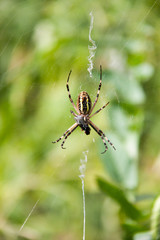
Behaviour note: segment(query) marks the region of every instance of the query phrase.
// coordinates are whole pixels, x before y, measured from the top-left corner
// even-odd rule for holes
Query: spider
[[[65,149],[64,147],[63,147],[66,140],[69,136],[78,126],[80,127],[82,131],[84,131],[86,135],[89,135],[91,130],[90,126],[99,134],[104,144],[105,148],[105,150],[102,154],[106,152],[108,148],[106,142],[106,141],[112,146],[115,151],[116,149],[112,143],[110,141],[105,135],[102,130],[99,129],[90,119],[95,115],[101,111],[103,109],[110,103],[108,102],[102,107],[94,113],[92,114],[94,108],[98,100],[101,87],[102,83],[102,67],[100,64],[100,81],[98,89],[96,98],[94,103],[92,107],[91,99],[89,95],[86,91],[82,91],[78,96],[77,102],[77,106],[76,107],[72,99],[69,88],[69,81],[72,70],[69,73],[66,86],[68,93],[69,99],[74,108],[77,113],[77,114],[71,110],[70,112],[74,115],[74,120],[75,118],[76,123],[73,124],[60,138],[53,142],[51,143],[56,143],[60,141],[63,137],[64,139],[62,143],[60,148]]]

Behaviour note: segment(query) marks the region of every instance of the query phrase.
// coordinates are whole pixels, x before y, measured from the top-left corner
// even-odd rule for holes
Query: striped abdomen
[[[89,114],[89,113],[91,109],[91,100],[87,92],[83,91],[79,94],[77,101],[77,107],[80,113],[81,114],[85,114],[83,115]]]

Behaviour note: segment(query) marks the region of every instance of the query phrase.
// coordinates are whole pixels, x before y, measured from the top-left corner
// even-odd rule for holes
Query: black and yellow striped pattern
[[[91,100],[87,92],[83,91],[79,94],[77,101],[77,107],[80,113],[81,114],[86,115],[90,113],[91,105]]]

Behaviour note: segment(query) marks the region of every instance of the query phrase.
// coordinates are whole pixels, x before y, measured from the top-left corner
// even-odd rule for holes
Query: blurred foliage
[[[126,215],[130,218],[134,220],[138,220],[136,219],[142,218],[143,215],[141,213],[131,202],[129,202],[125,195],[125,193],[119,188],[100,178],[98,178],[98,184],[100,188],[103,192],[107,194],[119,204],[122,208]]]
[[[85,150],[89,151],[85,182],[86,206],[86,239],[99,240],[107,239],[112,240],[126,239],[143,240],[152,239],[150,228],[151,207],[155,196],[159,194],[159,186],[160,154],[159,150],[160,114],[160,86],[159,82],[160,70],[159,66],[160,58],[159,47],[160,43],[159,18],[160,6],[158,1],[131,1],[121,0],[117,1],[93,0],[84,1],[28,0],[0,0],[0,138],[1,142],[0,167],[0,239],[54,239],[63,240],[81,239],[83,220],[81,182],[78,177],[80,161]],[[103,67],[103,83],[96,109],[100,108],[109,100],[111,104],[93,119],[96,124],[116,146],[116,152],[110,147],[104,155],[99,154],[105,149],[101,139],[93,130],[88,138],[79,128],[67,139],[66,150],[62,150],[59,143],[54,145],[50,143],[56,139],[75,122],[70,112],[71,107],[65,85],[68,74],[71,68],[70,88],[74,102],[81,90],[89,92],[93,102],[96,95],[99,82],[99,67],[101,63]],[[94,62],[93,78],[89,77],[88,69],[89,42],[88,38],[91,10],[94,16],[94,25],[92,36],[97,46]]]

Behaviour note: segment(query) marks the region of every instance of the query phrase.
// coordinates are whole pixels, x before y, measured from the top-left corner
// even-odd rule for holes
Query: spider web
[[[8,93],[10,101],[13,103],[13,108],[15,108],[15,115],[18,115],[17,110],[18,108],[21,112],[25,110],[20,106],[25,106],[21,103],[26,100],[23,98],[22,93],[18,91],[18,85],[22,85],[23,92],[27,91],[28,101],[25,102],[31,104],[27,107],[25,104],[26,110],[26,115],[32,113],[36,104],[40,103],[41,105],[40,97],[43,96],[42,99],[46,101],[47,96],[50,100],[53,96],[54,101],[49,101],[54,105],[56,98],[58,103],[58,101],[62,101],[62,107],[66,100],[65,89],[59,94],[52,95],[54,88],[57,89],[61,86],[65,85],[63,80],[62,83],[58,82],[53,83],[49,75],[55,76],[60,69],[60,65],[65,65],[62,58],[62,64],[59,57],[57,68],[59,69],[56,69],[50,64],[47,71],[45,71],[45,76],[41,77],[48,80],[48,82],[42,81],[37,80],[39,76],[36,76],[37,72],[35,68],[37,67],[35,59],[32,63],[32,56],[28,54],[22,49],[21,44],[25,45],[25,36],[28,35],[30,30],[24,28],[23,34],[20,30],[17,38],[16,43],[12,49],[10,49],[10,42],[12,42],[14,38],[14,34],[8,38],[5,44],[2,48],[0,52],[0,57],[3,58],[8,56],[12,56],[9,67],[5,67],[7,63],[2,66],[2,70],[0,87],[2,91],[9,85],[11,85],[16,78],[18,79],[22,78],[24,81],[18,81],[17,85],[14,86],[14,92],[13,90],[9,93]],[[7,144],[5,145],[6,149],[11,151],[13,155],[13,161],[10,158],[10,162],[14,162],[15,166],[13,164],[12,167],[15,167],[18,176],[17,181],[23,183],[26,181],[28,182],[29,175],[23,176],[19,173],[21,168],[24,169],[20,162],[25,162],[26,166],[30,172],[34,171],[37,173],[40,168],[42,172],[40,173],[42,177],[40,181],[44,182],[43,188],[48,187],[48,189],[51,187],[49,183],[54,176],[58,178],[62,174],[61,179],[65,178],[65,172],[63,169],[63,165],[67,158],[68,159],[67,153],[61,153],[61,150],[59,146],[53,146],[58,149],[57,152],[54,152],[54,156],[47,144],[48,144],[49,140],[46,142],[44,147],[47,153],[39,150],[36,154],[35,150],[33,156],[30,152],[26,157],[23,157],[23,149],[19,149],[20,155],[17,154],[17,151],[13,151]],[[50,50],[50,46],[57,43],[56,34],[56,30],[47,20],[40,23],[37,28],[32,30],[34,33],[32,39],[43,38],[43,41],[38,41],[39,46],[38,44],[37,48],[41,49],[41,53],[44,51],[44,54],[39,54],[41,56],[41,60],[39,64],[42,68],[42,71],[46,60],[48,61],[45,51],[47,52],[46,48]],[[152,11],[158,4],[158,0],[156,0],[140,19],[141,20],[136,22],[134,31],[132,31],[130,38],[134,38],[137,33],[141,30],[143,30],[143,25],[146,20],[149,16]],[[30,5],[26,5],[17,1],[16,2],[16,7],[20,9],[22,8],[26,11],[28,15],[27,19],[30,20],[29,16],[34,16],[36,10],[40,8],[46,1],[36,1],[31,12]],[[27,217],[24,222],[20,229],[20,233],[26,226],[28,221],[32,221],[34,219],[34,215],[41,201],[43,201],[43,197],[39,197],[35,199],[35,204],[31,204],[34,208],[28,210],[29,214],[26,214],[27,209],[25,213]],[[107,93],[107,98],[112,99],[114,95],[117,106],[120,108],[122,104],[126,104],[125,100],[121,100],[121,96],[113,84],[109,83],[110,87],[110,93]],[[77,91],[79,94],[79,88],[82,90],[85,84],[87,88],[89,83],[84,83],[84,81],[80,80],[80,86],[77,90],[74,82],[76,81],[74,73],[74,68],[77,72],[76,65],[81,59],[77,57],[77,59],[73,61],[73,79],[71,80],[73,85],[72,92],[72,96]],[[110,52],[110,60],[108,66],[112,69],[116,69],[121,67],[118,62],[119,62],[119,57],[114,50]],[[5,23],[1,29],[1,33],[5,32],[7,29],[17,17],[17,13],[10,15],[4,15]],[[54,115],[49,114],[52,110],[51,106],[47,106],[43,104],[38,114],[39,117],[35,118],[36,121],[40,121],[41,111],[42,114],[45,107],[46,115],[48,114],[53,121]],[[94,70],[93,65],[93,61],[90,61],[91,69],[89,73],[92,77],[92,68],[94,72],[93,75],[96,74],[96,83],[94,77],[89,81],[92,81],[94,85],[98,87],[98,78],[99,70]],[[94,65],[98,66],[99,62],[96,57],[98,56],[100,47],[101,45],[105,45],[105,37],[104,40],[96,40],[97,50],[97,56],[95,56],[96,61]],[[44,155],[44,161],[47,157],[47,162],[45,163],[42,161],[37,165],[38,160],[34,162],[30,161],[27,165],[26,161],[26,160],[34,158],[39,159],[37,158]],[[130,43],[127,39],[126,41],[120,43],[122,55],[125,49],[130,47]],[[64,111],[65,116],[64,121],[64,128],[68,126],[71,121],[67,114],[68,114],[68,106],[65,112]],[[121,26],[124,18],[128,19],[130,14],[125,11],[122,13],[122,17],[117,25],[117,27]],[[38,133],[34,133],[29,137],[33,137],[33,143],[34,143],[32,147],[36,146],[35,142],[37,141],[39,136]],[[73,178],[78,175],[77,168],[78,163],[73,165],[72,172],[73,170]],[[74,140],[77,138],[73,136],[73,144],[71,140],[70,142],[71,146],[67,145],[68,147],[67,151],[71,151],[75,146]],[[106,95],[102,89],[100,97],[99,102],[106,101]],[[60,117],[54,124],[58,127],[58,120],[62,117],[61,112],[62,108],[59,109],[56,109],[56,116],[58,113]],[[25,74],[30,71],[34,78],[34,82],[29,85],[29,74]],[[9,213],[16,211],[17,206],[12,204],[8,210]],[[70,65],[66,64],[65,71],[62,75],[65,78],[67,71],[69,72]],[[24,129],[29,128],[32,124],[28,118],[28,122],[26,126],[24,124]],[[49,94],[45,96],[41,93],[50,89],[51,87],[52,89]],[[47,171],[45,166],[47,163],[49,167],[53,166],[54,170],[50,169]],[[39,189],[41,185],[34,183],[32,187],[34,188],[34,184],[35,184],[35,189]],[[26,188],[28,187],[22,184],[22,186],[17,185],[17,189]],[[91,42],[93,45],[93,49],[90,50],[96,50],[95,43],[91,38]],[[94,28],[94,34],[97,30],[97,26],[101,26],[97,24],[96,20],[95,21],[96,25]],[[96,17],[96,10],[92,11],[92,17],[95,13],[95,19],[98,21]],[[63,26],[63,30],[65,33],[65,27],[58,21],[59,27]],[[20,11],[18,11],[19,19],[23,18]],[[12,121],[16,121],[16,116],[11,116]],[[82,148],[86,149],[84,141],[82,142]],[[40,96],[36,93],[35,89],[39,89]],[[18,121],[14,128],[18,131]],[[26,140],[26,144],[30,145],[30,139]],[[107,81],[108,77],[107,73],[104,73],[103,78],[107,77]],[[99,163],[98,167],[98,171],[101,172],[101,167]],[[75,27],[79,26],[79,22],[75,22]],[[45,171],[49,172],[48,176],[46,179]],[[14,139],[10,139],[13,146],[14,146]],[[77,37],[77,45],[80,44],[80,39],[79,41]],[[40,126],[36,130],[37,132],[41,130]],[[59,193],[57,188],[53,190],[57,193]],[[71,167],[73,163],[72,159],[69,166]],[[113,60],[111,56],[112,53],[115,57]],[[95,134],[96,138],[96,142],[93,144],[96,144],[98,138]],[[40,141],[39,144],[43,145],[43,141]],[[111,37],[114,39],[113,33],[111,33]],[[88,58],[91,60],[94,54]],[[29,60],[32,64],[26,64]],[[130,115],[131,121],[134,115]],[[45,11],[49,11],[49,9],[44,9],[44,13]],[[103,58],[100,63],[103,65]],[[15,8],[13,4],[11,10]],[[69,157],[71,159],[73,158],[71,154]],[[10,197],[14,195],[12,191]],[[65,198],[68,193],[64,193]],[[94,99],[95,94],[91,95]],[[29,99],[33,98],[32,99],[32,104]],[[4,122],[3,121],[1,117],[0,122]],[[78,71],[83,74],[82,70]],[[65,168],[66,172],[70,172]],[[16,182],[14,185],[16,190]],[[8,157],[7,153],[5,152],[6,156]],[[72,29],[68,29],[70,30],[69,35]],[[81,136],[80,141],[83,139]],[[65,54],[69,55],[69,52]],[[37,174],[35,174],[38,180]],[[69,8],[68,4],[66,7]],[[16,109],[17,105],[19,107]],[[82,185],[84,183],[82,180]],[[92,28],[89,29],[92,31]],[[49,122],[52,124],[52,121]],[[63,131],[63,128],[60,129]],[[27,166],[30,164],[30,167]],[[62,170],[62,173],[59,172]],[[22,206],[25,207],[25,204]],[[5,2],[2,4],[6,4]],[[45,129],[41,131],[45,131]],[[51,141],[55,139],[51,139]],[[96,166],[97,162],[94,166]],[[18,196],[14,196],[18,198]],[[53,38],[52,33],[54,36]],[[24,120],[25,123],[25,117]],[[94,142],[94,136],[93,139]]]

